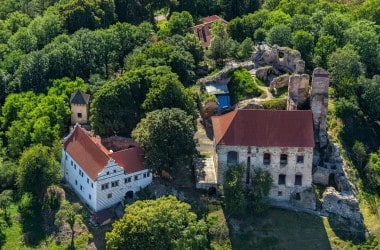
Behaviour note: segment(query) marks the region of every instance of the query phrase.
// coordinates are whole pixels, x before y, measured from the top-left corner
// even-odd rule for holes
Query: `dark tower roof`
[[[88,105],[90,97],[90,95],[82,92],[79,90],[75,91],[77,92],[72,93],[71,97],[70,98],[70,104],[77,104]]]

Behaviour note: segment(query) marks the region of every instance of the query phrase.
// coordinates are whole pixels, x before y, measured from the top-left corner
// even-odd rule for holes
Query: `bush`
[[[263,105],[264,109],[281,110],[286,110],[287,102],[287,100],[283,98],[279,98],[281,99],[274,99],[262,102],[260,103]]]
[[[260,96],[263,90],[259,89],[259,88],[254,80],[248,70],[244,69],[238,69],[232,74],[232,78],[228,85],[231,99],[231,103],[234,104],[244,99],[246,99]]]

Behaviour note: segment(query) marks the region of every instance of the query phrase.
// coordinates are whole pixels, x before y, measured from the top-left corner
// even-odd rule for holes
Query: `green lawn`
[[[238,224],[239,231],[235,232],[230,226],[230,232],[233,249],[318,249],[330,249],[330,245],[322,218],[304,213],[299,213],[278,209],[271,208],[267,212],[258,215],[245,217],[241,224]]]

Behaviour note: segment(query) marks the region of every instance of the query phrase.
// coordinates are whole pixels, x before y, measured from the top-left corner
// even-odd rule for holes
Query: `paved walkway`
[[[216,176],[216,172],[213,159],[213,144],[211,132],[211,127],[207,133],[202,124],[201,124],[199,118],[197,121],[197,131],[195,137],[198,141],[197,149],[200,155],[201,156],[195,159],[195,168],[196,186],[197,188],[208,189],[209,187],[216,186],[217,179]]]

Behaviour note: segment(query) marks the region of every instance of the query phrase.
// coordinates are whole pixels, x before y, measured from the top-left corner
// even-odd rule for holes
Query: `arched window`
[[[229,165],[238,163],[238,153],[235,151],[229,151],[227,154],[227,164]]]

